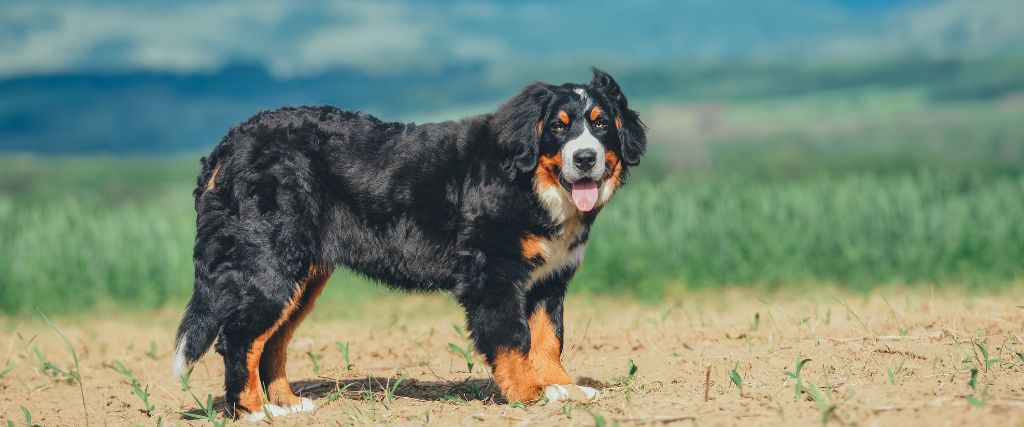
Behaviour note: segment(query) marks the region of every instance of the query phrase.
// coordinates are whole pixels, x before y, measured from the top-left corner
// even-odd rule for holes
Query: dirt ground
[[[414,296],[386,299],[346,312],[339,307],[320,307],[298,332],[290,350],[289,372],[295,391],[316,401],[317,412],[275,419],[277,425],[395,424],[484,425],[644,425],[821,424],[894,425],[1024,425],[1024,353],[1024,300],[1021,293],[969,296],[925,291],[852,295],[825,290],[771,295],[739,290],[685,295],[655,306],[604,298],[572,298],[567,304],[564,363],[579,382],[600,388],[601,398],[586,404],[510,405],[499,397],[480,358],[469,373],[464,357],[448,347],[468,345],[452,325],[463,325],[460,310],[443,296]],[[86,414],[91,425],[204,425],[189,416],[202,416],[209,395],[216,407],[222,399],[220,357],[211,351],[194,369],[187,393],[169,369],[177,311],[170,310],[148,315],[61,317],[53,319],[77,350],[83,390],[74,379],[71,352],[51,326],[37,319],[0,319],[0,418],[23,426],[27,410],[38,425],[86,425]],[[796,364],[806,358],[798,377],[803,391],[797,394]],[[336,343],[349,343],[349,363]],[[148,389],[149,414],[141,397]],[[638,368],[630,379],[630,359]],[[139,394],[135,393],[129,375],[138,383]]]

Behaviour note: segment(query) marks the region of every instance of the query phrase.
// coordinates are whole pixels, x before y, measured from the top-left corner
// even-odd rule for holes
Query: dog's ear
[[[537,82],[526,87],[518,94],[499,108],[494,117],[498,145],[505,151],[505,160],[503,165],[511,181],[522,174],[530,172],[537,166],[540,139],[542,131],[542,124],[554,94],[547,85]]]
[[[623,161],[630,166],[636,166],[646,149],[646,127],[639,118],[639,114],[633,110],[629,109],[628,101],[617,82],[606,72],[596,68],[592,68],[593,78],[589,85],[590,89],[604,94],[615,106],[616,111],[615,124],[620,136]]]

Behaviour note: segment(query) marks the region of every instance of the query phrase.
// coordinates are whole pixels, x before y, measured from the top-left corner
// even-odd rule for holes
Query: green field
[[[584,264],[572,286],[574,292],[622,293],[649,300],[690,288],[730,285],[827,285],[863,290],[882,284],[931,284],[993,289],[1016,283],[1024,276],[1024,198],[1024,104],[1018,96],[986,101],[936,102],[920,91],[858,90],[736,102],[714,107],[715,128],[697,136],[673,128],[672,105],[652,103],[640,107],[651,112],[652,145],[649,157],[598,220]],[[199,153],[165,158],[47,158],[5,155],[0,166],[0,313],[28,313],[38,306],[49,312],[78,312],[128,302],[141,309],[183,303],[191,291],[194,220],[191,193],[198,166]],[[350,274],[337,274],[325,297],[339,301],[371,297],[387,292]]]

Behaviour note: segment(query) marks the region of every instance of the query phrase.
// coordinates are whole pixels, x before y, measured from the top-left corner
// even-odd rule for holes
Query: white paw
[[[287,415],[292,412],[287,408],[283,407],[273,404],[268,403],[263,405],[264,410],[263,413],[268,413],[272,417],[279,417]]]
[[[241,419],[251,422],[259,422],[266,419],[266,414],[260,410],[255,412],[241,412]]]
[[[545,397],[547,398],[549,402],[558,402],[567,401],[569,398],[569,393],[565,386],[559,385],[549,385],[545,387],[544,392]]]
[[[577,386],[586,396],[588,400],[600,398],[600,394],[597,389],[585,386]]]
[[[301,405],[301,403],[287,408],[268,403],[263,405],[260,411],[242,413],[241,418],[250,422],[259,422],[265,420],[268,415],[272,418],[284,416],[295,412],[290,408]]]
[[[594,388],[572,384],[562,385],[553,384],[549,385],[544,388],[544,395],[549,402],[580,401],[588,401],[599,397],[599,392]]]
[[[291,413],[312,412],[316,410],[316,406],[313,400],[309,398],[302,397],[299,403],[291,405],[288,408]]]

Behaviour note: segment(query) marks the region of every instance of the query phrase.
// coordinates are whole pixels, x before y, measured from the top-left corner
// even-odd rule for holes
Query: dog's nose
[[[597,156],[595,150],[587,148],[589,149],[582,149],[575,152],[573,156],[573,163],[579,170],[585,172],[591,170],[595,165]]]

